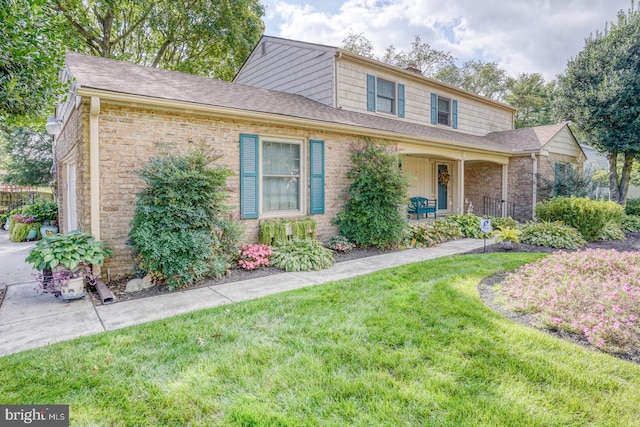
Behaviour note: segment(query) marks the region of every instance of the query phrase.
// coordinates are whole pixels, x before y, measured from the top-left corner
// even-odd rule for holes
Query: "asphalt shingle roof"
[[[372,115],[333,108],[299,95],[241,85],[234,83],[154,68],[70,52],[66,56],[66,63],[79,87],[140,96],[284,116],[390,132],[416,138],[450,142],[478,148],[511,153],[515,150],[529,149],[537,144],[529,133],[514,131],[493,133],[488,137],[474,136],[451,130]],[[517,137],[512,141],[511,132]]]

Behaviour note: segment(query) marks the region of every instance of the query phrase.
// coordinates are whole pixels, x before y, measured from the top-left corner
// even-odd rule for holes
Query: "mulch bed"
[[[589,344],[583,335],[541,326],[539,321],[534,315],[520,313],[510,310],[502,304],[496,302],[495,288],[509,273],[503,272],[488,277],[482,280],[478,288],[480,296],[484,303],[495,311],[514,321],[543,331],[555,337],[575,343],[595,351],[602,351]],[[640,233],[629,233],[626,240],[601,241],[588,243],[586,247],[579,249],[614,249],[621,252],[626,251],[640,251]],[[557,249],[546,248],[534,245],[518,244],[511,250],[521,252],[557,252]],[[626,353],[616,353],[611,355],[640,364],[640,348],[635,348]],[[505,252],[508,250],[498,244],[487,246],[486,252]],[[482,253],[482,248],[469,253]]]
[[[209,279],[181,289],[180,290],[170,291],[167,285],[161,284],[152,287],[135,293],[127,293],[124,291],[128,282],[131,277],[111,281],[107,285],[116,298],[116,303],[136,299],[149,297],[203,287],[223,284],[265,277],[272,275],[284,273],[284,270],[274,267],[263,267],[252,271],[239,268],[232,269],[227,275],[217,279]],[[352,251],[347,253],[334,252],[334,257],[337,263],[352,260],[393,252],[395,250],[382,250],[367,248],[356,248]],[[94,289],[88,287],[92,299],[95,305],[101,305],[102,303],[97,293]]]

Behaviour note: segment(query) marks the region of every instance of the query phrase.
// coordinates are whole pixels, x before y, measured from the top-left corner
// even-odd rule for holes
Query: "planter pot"
[[[25,236],[25,240],[33,240],[37,238],[37,234],[38,230],[36,229],[31,229],[28,233],[26,237]]]
[[[63,300],[69,300],[81,298],[86,295],[85,288],[85,279],[84,275],[81,271],[78,277],[73,277],[66,280],[60,284],[60,293],[59,298]]]
[[[44,225],[40,227],[40,232],[42,236],[42,237],[51,236],[55,234],[59,231],[58,227],[55,225]]]

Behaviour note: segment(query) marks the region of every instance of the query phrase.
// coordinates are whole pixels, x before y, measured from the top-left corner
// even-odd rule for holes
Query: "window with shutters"
[[[435,93],[431,93],[431,123],[435,125],[442,125],[451,127],[454,129],[458,129],[458,101],[439,96]]]
[[[262,155],[261,160],[261,177],[262,213],[285,211],[301,211],[301,142],[290,142],[263,140],[261,144]]]
[[[271,137],[263,137],[253,134],[240,134],[240,219],[257,219],[263,215],[276,216],[298,215],[307,212],[312,215],[325,213],[325,168],[324,141],[310,139],[307,144],[302,140]],[[304,161],[308,152],[308,163]]]

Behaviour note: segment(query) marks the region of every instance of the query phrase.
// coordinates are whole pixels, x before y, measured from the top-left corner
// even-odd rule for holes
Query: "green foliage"
[[[42,224],[38,222],[26,223],[20,223],[15,221],[11,221],[10,229],[9,232],[10,240],[14,242],[21,242],[25,241],[27,236],[31,230],[37,230],[36,239],[40,239],[42,237],[39,230]]]
[[[475,238],[484,238],[489,237],[489,234],[480,232],[480,217],[470,213],[460,215],[451,215],[447,217],[442,221],[456,223],[459,227],[461,232],[464,237]]]
[[[21,185],[39,185],[51,181],[51,168],[53,164],[52,137],[42,130],[37,130],[24,127],[14,127],[7,129],[3,129],[0,133],[0,149],[3,154],[0,160],[0,165],[7,173],[3,178],[5,182]]]
[[[640,216],[636,215],[625,215],[622,220],[621,227],[624,232],[640,232]]]
[[[505,70],[499,66],[496,62],[486,62],[471,59],[463,63],[462,67],[458,67],[453,63],[444,68],[440,69],[436,74],[434,78],[449,84],[492,99],[498,100],[503,98],[506,92],[507,78]]]
[[[358,245],[366,247],[371,246],[381,248],[396,246],[401,242],[406,221],[404,208],[407,200],[408,180],[398,167],[397,156],[382,145],[371,141],[366,141],[363,145],[352,147],[351,156],[353,167],[347,174],[347,178],[351,181],[348,198],[344,208],[337,216],[335,220],[341,234]]]
[[[168,156],[154,159],[138,173],[148,186],[140,193],[133,219],[130,235],[132,243],[137,251],[140,267],[157,279],[166,281],[171,289],[186,286],[209,275],[219,276],[227,272],[236,253],[240,229],[227,217],[227,209],[223,203],[227,196],[225,182],[232,172],[219,166],[210,165],[219,158],[208,153],[202,147],[184,156]]]
[[[564,249],[576,249],[585,245],[586,243],[581,234],[574,228],[567,225],[560,221],[550,222],[543,221],[541,222],[528,222],[520,226],[521,235],[520,236],[520,242],[532,244],[540,246]]]
[[[640,67],[640,11],[633,8],[626,13],[621,11],[618,15],[618,22],[608,24],[604,32],[599,31],[585,40],[585,45],[582,51],[568,62],[566,73],[558,77],[558,87],[554,107],[556,117],[561,120],[570,120],[584,133],[598,150],[607,153],[610,164],[615,164],[619,154],[624,154],[625,160],[620,180],[616,168],[612,169],[610,177],[610,198],[617,202],[624,203],[624,196],[627,192],[633,159],[640,151],[640,134],[637,130],[640,125],[640,116],[637,112],[640,107],[640,79],[637,74]]]
[[[537,175],[539,193],[542,198],[565,197],[570,197],[572,196],[584,198],[591,198],[595,199],[598,193],[598,189],[599,185],[593,174],[589,172],[582,172],[580,168],[568,165],[562,173],[556,172],[553,178],[549,178],[540,174]]]
[[[571,198],[560,197],[541,202],[536,205],[536,217],[543,221],[561,221],[570,226],[576,228],[587,241],[594,241],[598,239],[607,223],[611,221],[617,224],[621,223],[624,211],[623,207],[613,202],[603,201],[596,201],[584,198],[570,197]]]
[[[56,220],[58,215],[58,209],[57,204],[52,201],[44,199],[37,199],[34,204],[28,205],[21,208],[21,213],[26,216],[33,216],[37,222],[41,222],[42,223]]]
[[[45,269],[63,268],[69,270],[74,270],[79,266],[102,265],[106,257],[112,255],[113,251],[105,246],[104,242],[96,241],[91,234],[75,231],[73,231],[68,234],[57,234],[45,237],[41,240],[37,242],[35,247],[31,250],[25,261],[33,264],[34,268],[41,271]]]
[[[344,253],[352,251],[355,247],[355,245],[349,241],[346,237],[342,236],[332,236],[329,240],[326,246],[330,249],[336,252],[340,252]]]
[[[286,271],[304,271],[319,270],[328,268],[335,263],[331,250],[323,247],[321,243],[312,239],[291,239],[273,247],[273,252],[270,259],[270,264]]]
[[[0,122],[4,125],[25,124],[43,117],[52,107],[63,90],[63,85],[58,82],[58,74],[63,65],[64,50],[61,39],[57,31],[57,16],[51,8],[51,2],[46,0],[0,0],[0,40],[2,44],[0,51]]]
[[[496,231],[492,232],[496,242],[504,242],[502,241],[510,242],[519,243],[519,237],[522,233],[521,231],[515,228],[498,226]]]
[[[273,246],[294,238],[297,239],[315,238],[316,222],[313,218],[306,218],[292,219],[282,218],[277,219],[262,221],[259,226],[259,242],[266,245]]]
[[[404,242],[404,246],[413,247],[433,247],[445,240],[432,223],[408,223],[406,226]]]
[[[633,199],[627,199],[625,209],[625,211],[627,215],[631,215],[640,216],[640,198],[637,198]]]
[[[492,228],[497,229],[501,227],[511,228],[515,228],[518,226],[518,222],[510,217],[501,217],[483,216],[484,219],[490,219]]]
[[[264,6],[257,0],[196,0],[187,2],[168,0],[142,0],[133,2],[126,0],[101,1],[93,0],[61,0],[55,2],[57,9],[63,13],[66,25],[60,27],[70,48],[83,53],[188,73],[231,80],[257,43],[264,30],[264,24],[261,19],[264,14]]]
[[[464,235],[459,224],[454,221],[448,221],[444,219],[439,219],[431,223],[430,223],[438,234],[439,234],[443,241],[447,241],[459,239],[465,236]]]
[[[506,102],[517,109],[515,120],[515,128],[523,128],[553,124],[551,113],[555,82],[546,83],[543,76],[538,73],[521,73],[515,78],[508,77],[506,85],[507,87],[507,94],[503,97]]]
[[[625,240],[626,237],[622,228],[620,224],[611,221],[606,223],[605,227],[603,228],[598,240]]]

